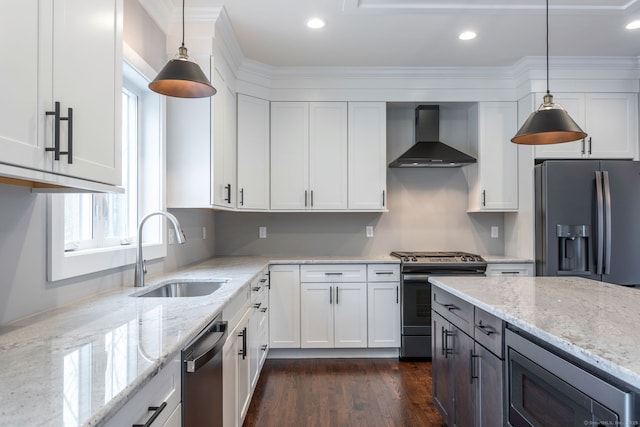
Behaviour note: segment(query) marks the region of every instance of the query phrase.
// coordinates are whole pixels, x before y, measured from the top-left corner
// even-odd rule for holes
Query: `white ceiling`
[[[545,55],[545,0],[214,0],[224,5],[243,52],[247,58],[272,66],[374,66],[397,67],[473,66],[507,66],[526,56]],[[631,20],[640,19],[640,0],[550,0],[550,56],[625,56],[640,57],[640,29],[632,31],[623,28]],[[304,26],[305,20],[313,15],[327,20],[326,29],[311,31]],[[477,39],[462,43],[457,37],[463,30],[474,30],[478,35]],[[188,0],[187,7],[194,3],[211,5],[211,0]],[[181,6],[181,0],[172,0],[177,9]]]

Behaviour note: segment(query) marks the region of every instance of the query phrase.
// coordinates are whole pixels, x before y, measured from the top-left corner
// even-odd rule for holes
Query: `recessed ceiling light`
[[[637,21],[630,22],[630,23],[626,25],[626,29],[631,30],[640,29],[640,20],[635,20]]]
[[[315,18],[311,18],[306,21],[306,26],[311,29],[320,29],[324,28],[326,24],[325,21],[320,18],[314,17]]]
[[[474,39],[477,35],[475,32],[471,31],[467,31],[463,32],[458,36],[460,40],[464,40],[465,41]]]

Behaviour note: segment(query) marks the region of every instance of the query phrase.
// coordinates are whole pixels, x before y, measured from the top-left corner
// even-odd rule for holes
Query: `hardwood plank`
[[[336,427],[349,426],[360,427],[443,426],[443,421],[432,402],[431,362],[400,361],[396,359],[267,359],[263,369],[244,423],[244,427],[297,426],[320,427]]]

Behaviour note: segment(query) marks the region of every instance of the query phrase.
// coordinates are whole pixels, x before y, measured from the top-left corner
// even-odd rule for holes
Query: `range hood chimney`
[[[464,153],[445,144],[439,140],[439,105],[421,105],[416,108],[415,113],[415,131],[416,143],[412,147],[391,163],[389,165],[390,168],[413,168],[436,167],[459,167],[469,164],[476,163],[476,159]]]

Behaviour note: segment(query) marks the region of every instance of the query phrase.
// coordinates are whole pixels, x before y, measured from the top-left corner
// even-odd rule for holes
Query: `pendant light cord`
[[[546,0],[546,72],[547,94],[550,94],[549,87],[549,0]]]
[[[185,31],[185,0],[183,0],[182,11],[182,42],[181,46],[184,47]]]

